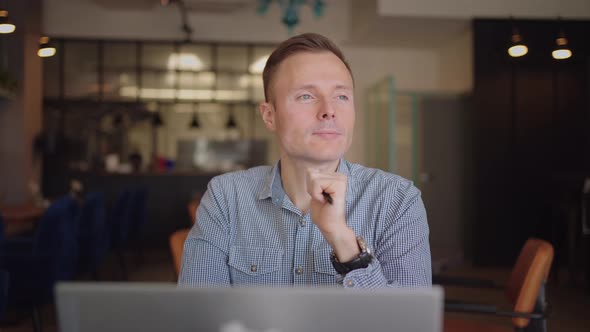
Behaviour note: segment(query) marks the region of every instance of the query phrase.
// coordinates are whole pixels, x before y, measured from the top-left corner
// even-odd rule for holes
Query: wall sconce
[[[559,35],[556,39],[556,45],[553,51],[552,52],[552,57],[557,60],[561,60],[570,58],[572,56],[572,52],[571,51],[568,47],[568,42],[563,31],[564,30],[561,30]]]
[[[39,49],[37,53],[39,57],[50,57],[54,55],[55,55],[56,51],[55,47],[52,46],[49,42],[49,37],[44,36],[40,38],[40,42]]]
[[[512,57],[521,57],[527,54],[528,52],[528,48],[523,42],[523,38],[515,27],[513,27],[513,31],[511,39],[511,45],[508,49],[508,54]]]

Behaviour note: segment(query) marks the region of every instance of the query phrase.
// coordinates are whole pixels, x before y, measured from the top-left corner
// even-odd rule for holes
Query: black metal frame
[[[87,101],[105,103],[114,103],[125,104],[134,102],[121,100],[113,101],[104,99],[104,75],[106,67],[104,61],[104,44],[109,43],[117,43],[135,45],[135,73],[138,90],[142,89],[144,72],[168,72],[164,69],[145,67],[142,62],[145,45],[172,45],[175,51],[179,51],[182,46],[191,45],[207,46],[211,48],[211,68],[207,70],[219,74],[251,74],[248,67],[241,70],[220,70],[218,66],[219,46],[240,46],[246,49],[247,64],[252,63],[255,47],[271,47],[275,44],[265,43],[218,42],[208,41],[189,41],[135,40],[115,39],[117,40],[82,38],[52,37],[58,47],[59,65],[59,90],[58,97],[44,97],[45,102],[56,104],[67,104],[71,102]],[[65,92],[66,87],[65,68],[67,62],[65,51],[70,43],[81,43],[95,43],[97,51],[97,75],[98,91],[97,96],[85,98],[67,98]],[[198,100],[199,103],[213,102],[227,104],[254,104],[254,90],[251,85],[248,89],[249,100],[241,101],[221,101],[214,98],[207,100]],[[138,93],[135,99],[135,103],[154,101],[160,103],[179,103],[178,98],[162,100],[153,99],[145,100]],[[180,73],[186,72],[197,73],[201,71],[187,71],[176,68],[175,88],[178,89]],[[213,86],[214,90],[218,88],[218,79],[216,78]]]

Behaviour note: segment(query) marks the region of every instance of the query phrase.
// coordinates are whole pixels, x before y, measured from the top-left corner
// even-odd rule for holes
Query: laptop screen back
[[[61,283],[56,288],[56,298],[60,331],[66,332],[143,331],[184,331],[239,332],[315,332],[336,331],[343,332],[372,331],[442,332],[443,291],[437,287],[430,289],[383,289],[372,291],[329,288],[179,288],[174,284],[160,283]]]

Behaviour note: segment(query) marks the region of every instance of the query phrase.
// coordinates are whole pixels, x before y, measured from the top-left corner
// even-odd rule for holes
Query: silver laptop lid
[[[329,331],[350,332],[366,331],[377,332],[382,331],[442,332],[443,291],[436,286],[431,289],[382,289],[374,291],[327,288],[180,288],[171,283],[59,283],[56,288],[56,298],[60,330],[64,332],[155,331],[268,332],[322,332]]]

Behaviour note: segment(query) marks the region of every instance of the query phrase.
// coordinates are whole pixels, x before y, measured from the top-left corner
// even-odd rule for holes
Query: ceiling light
[[[193,129],[197,129],[200,128],[200,124],[198,120],[197,113],[197,104],[193,104],[193,113],[191,122],[189,128]]]
[[[228,120],[226,124],[226,128],[229,129],[237,128],[237,124],[234,118],[233,113],[233,109],[234,109],[233,105],[230,105],[229,114]]]
[[[40,39],[40,43],[39,48],[37,53],[39,57],[50,57],[54,55],[55,55],[56,51],[55,47],[52,46],[49,42],[49,38],[47,37],[41,37]]]
[[[201,70],[204,66],[202,61],[196,54],[188,53],[173,53],[169,55],[167,67],[170,70],[189,70],[196,71]]]
[[[559,36],[556,40],[556,45],[553,51],[552,52],[552,57],[557,60],[561,60],[570,58],[572,55],[572,53],[568,46],[568,42],[562,29]]]
[[[8,11],[4,10],[0,10],[0,33],[5,34],[12,33],[14,32],[16,27],[10,20],[8,16]]]
[[[325,7],[325,0],[303,1],[294,1],[276,0],[281,8],[281,12],[283,13],[282,22],[287,27],[290,32],[293,31],[294,27],[299,23],[299,14],[301,6],[307,4],[312,6],[313,15],[318,18],[323,16]],[[259,0],[258,3],[259,3],[258,7],[257,12],[262,15],[267,12],[272,0]]]
[[[511,39],[511,45],[508,50],[508,54],[512,57],[521,57],[527,54],[528,52],[528,47],[523,43],[523,39],[516,28],[513,28],[513,33]]]
[[[161,116],[160,111],[156,111],[153,116],[152,121],[152,125],[155,127],[160,127],[164,125],[164,123]]]

